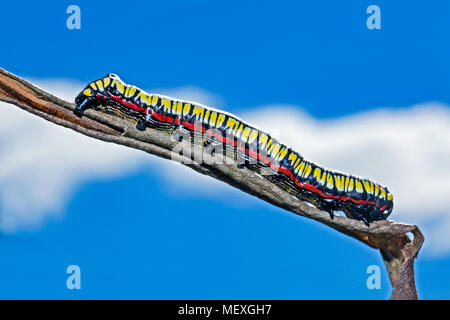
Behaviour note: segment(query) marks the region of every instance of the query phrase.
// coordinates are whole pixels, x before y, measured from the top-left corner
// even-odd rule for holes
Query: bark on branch
[[[247,169],[237,169],[234,164],[229,164],[214,160],[216,156],[211,156],[205,153],[200,149],[193,148],[191,154],[187,156],[173,154],[172,150],[177,143],[173,140],[169,134],[149,128],[144,132],[138,131],[133,124],[125,120],[93,110],[88,110],[81,119],[72,113],[75,104],[63,100],[0,68],[0,101],[11,103],[27,111],[54,123],[74,130],[85,135],[101,140],[115,143],[141,150],[160,157],[181,162],[196,171],[227,183],[274,205],[297,214],[320,222],[334,229],[358,240],[380,251],[387,269],[393,289],[390,299],[418,299],[414,276],[414,261],[425,239],[418,226],[391,221],[380,221],[373,223],[368,227],[363,222],[336,215],[333,220],[328,213],[294,199],[291,195],[270,182]],[[191,159],[203,159],[201,165]],[[412,239],[408,234],[413,235]]]

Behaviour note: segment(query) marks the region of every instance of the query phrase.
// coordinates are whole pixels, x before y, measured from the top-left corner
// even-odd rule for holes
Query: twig
[[[393,221],[380,221],[371,223],[369,227],[359,221],[338,216],[331,219],[329,214],[294,198],[289,194],[264,178],[247,169],[237,169],[234,164],[228,164],[223,161],[217,161],[216,157],[222,155],[212,156],[199,149],[193,148],[191,154],[185,155],[174,154],[172,150],[178,142],[173,141],[168,133],[149,128],[144,132],[140,132],[128,121],[94,110],[87,110],[82,118],[77,117],[71,112],[76,105],[63,100],[0,68],[0,100],[16,105],[25,110],[56,124],[69,128],[88,136],[101,140],[119,144],[144,151],[163,158],[178,161],[198,172],[212,177],[227,183],[274,205],[302,216],[313,219],[356,239],[376,249],[380,250],[388,272],[393,289],[391,299],[418,299],[414,276],[414,260],[422,246],[424,238],[418,226],[400,223]],[[202,163],[197,163],[191,159],[203,159]],[[408,233],[414,235],[413,239],[409,238]]]

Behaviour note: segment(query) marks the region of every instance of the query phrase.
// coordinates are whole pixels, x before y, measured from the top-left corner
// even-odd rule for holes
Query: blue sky
[[[288,106],[319,121],[332,121],[386,108],[404,111],[417,104],[439,103],[446,113],[450,104],[450,56],[448,15],[450,4],[446,0],[423,3],[407,1],[347,1],[343,4],[332,1],[261,1],[233,2],[187,1],[141,2],[85,1],[53,3],[42,1],[28,4],[4,3],[0,14],[4,45],[0,53],[2,68],[30,79],[64,79],[82,84],[110,72],[118,73],[124,80],[144,88],[195,88],[216,97],[217,107],[240,114],[258,113],[262,105]],[[36,226],[0,235],[0,298],[144,298],[169,299],[173,298],[358,299],[382,299],[389,296],[390,286],[379,253],[323,226],[288,213],[226,187],[221,195],[204,195],[201,186],[193,185],[188,193],[152,166],[155,157],[149,157],[148,168],[138,167],[131,171],[99,177],[94,174],[72,187],[55,215]],[[420,298],[450,298],[449,250],[436,255],[424,255],[416,263]],[[82,291],[67,291],[65,268],[71,264],[79,265],[82,271]],[[381,7],[381,31],[366,28],[366,7],[375,3]],[[374,263],[382,269],[382,290],[368,290],[366,268]],[[81,30],[68,30],[66,9],[71,3],[81,7]],[[8,184],[0,181],[0,189],[8,189]],[[41,127],[53,125],[38,121]],[[450,171],[447,163],[442,169]]]

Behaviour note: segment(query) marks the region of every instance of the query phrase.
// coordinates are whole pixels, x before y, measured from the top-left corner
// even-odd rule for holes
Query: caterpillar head
[[[120,77],[112,73],[109,73],[104,77],[91,82],[79,93],[75,99],[76,107],[74,110],[75,115],[81,116],[85,110],[94,106],[97,100],[104,100],[107,96],[107,92],[113,83],[124,85],[124,84]]]

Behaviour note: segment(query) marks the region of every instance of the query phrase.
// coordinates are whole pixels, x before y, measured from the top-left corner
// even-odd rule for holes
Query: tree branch
[[[418,226],[400,223],[393,221],[380,221],[371,223],[369,227],[359,221],[336,215],[332,220],[329,214],[294,198],[289,194],[264,178],[247,169],[237,169],[235,164],[228,164],[224,161],[218,161],[217,157],[222,157],[222,155],[211,156],[197,148],[193,148],[190,155],[181,155],[175,154],[171,151],[179,143],[174,141],[168,133],[149,128],[144,132],[139,132],[131,122],[94,110],[87,110],[82,118],[75,116],[72,111],[76,105],[63,100],[0,68],[0,101],[11,103],[27,111],[54,123],[71,129],[88,136],[108,142],[112,142],[140,150],[167,159],[178,161],[196,171],[227,183],[245,192],[255,196],[274,205],[297,214],[320,222],[334,229],[358,240],[376,249],[380,250],[388,272],[393,289],[391,299],[417,299],[417,292],[414,277],[414,260],[422,246],[424,238]],[[203,159],[201,164],[191,159]],[[413,239],[409,238],[408,233],[413,235]]]

